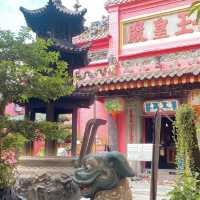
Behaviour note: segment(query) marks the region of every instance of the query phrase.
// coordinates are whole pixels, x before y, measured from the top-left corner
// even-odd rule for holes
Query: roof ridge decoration
[[[109,17],[107,16],[102,16],[102,20],[100,21],[98,21],[92,22],[90,27],[87,27],[85,31],[81,34],[73,38],[73,43],[75,44],[88,42],[89,41],[101,39],[107,37],[109,34]]]
[[[126,3],[131,1],[135,1],[133,0],[107,0],[105,4],[105,8],[106,7],[114,5],[118,5]]]
[[[42,15],[44,11],[45,12],[48,8],[49,6],[53,7],[58,11],[64,14],[74,16],[84,16],[87,11],[87,9],[83,9],[79,11],[77,10],[71,10],[67,8],[62,4],[61,0],[49,0],[49,1],[46,6],[43,7],[38,9],[33,10],[29,10],[23,7],[20,7],[20,9],[24,15]]]

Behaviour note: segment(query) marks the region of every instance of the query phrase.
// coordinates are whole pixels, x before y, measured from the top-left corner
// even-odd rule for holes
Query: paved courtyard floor
[[[149,200],[150,198],[150,183],[146,181],[131,181],[131,188],[133,192],[133,200]],[[166,184],[168,185],[159,185],[158,187],[157,200],[169,200],[168,193],[172,188],[171,184]],[[88,200],[90,199],[83,198],[80,200]]]
[[[133,192],[133,200],[149,200],[150,198],[150,183],[145,181],[140,181],[136,182],[132,182],[132,188],[131,188]],[[172,186],[168,184],[169,185],[159,185],[158,188],[157,196],[157,200],[169,200],[168,193],[171,190]]]

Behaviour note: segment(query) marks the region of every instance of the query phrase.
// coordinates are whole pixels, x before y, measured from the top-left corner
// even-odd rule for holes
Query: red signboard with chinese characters
[[[190,16],[188,11],[184,11],[178,12],[179,11],[174,12],[170,13],[162,13],[158,15],[147,16],[140,19],[140,18],[135,19],[122,22],[122,44],[125,45],[131,44],[148,41],[151,40],[155,40],[172,37],[174,36],[178,36],[195,32],[198,32],[198,28],[195,19],[195,15]]]

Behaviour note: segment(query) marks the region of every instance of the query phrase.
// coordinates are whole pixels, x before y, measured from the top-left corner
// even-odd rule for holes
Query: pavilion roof
[[[85,14],[87,11],[87,9],[83,9],[79,11],[71,10],[62,5],[62,4],[61,0],[49,0],[48,4],[45,6],[39,9],[31,10],[29,10],[23,7],[20,7],[20,9],[23,13],[24,15],[29,16],[40,16],[45,14],[49,8],[53,8],[58,11],[58,12],[63,14],[67,16],[72,16],[77,17],[85,15]]]
[[[66,33],[70,31],[72,36],[75,36],[81,34],[84,30],[84,16],[87,11],[87,9],[77,10],[71,10],[62,5],[62,4],[61,0],[49,0],[49,1],[46,6],[43,7],[38,9],[33,10],[29,10],[23,7],[20,7],[21,12],[22,12],[26,20],[28,26],[32,28],[32,30],[38,34],[39,33],[47,34],[47,32],[50,32],[53,27],[56,27],[60,33],[58,34],[62,35],[66,35]],[[57,27],[62,27],[61,26],[65,28],[59,28]]]
[[[169,81],[177,80],[177,78],[184,78],[183,84],[184,83],[190,79],[185,79],[186,76],[195,77],[200,77],[200,67],[198,66],[194,66],[192,67],[186,67],[174,68],[167,70],[163,70],[146,72],[135,74],[125,74],[117,76],[113,76],[109,77],[94,79],[86,80],[82,80],[77,83],[78,88],[88,87],[99,86],[101,91],[104,87],[105,85],[105,90],[109,90],[117,89],[119,86],[124,84],[127,89],[128,86],[126,85],[128,85],[132,88],[138,87],[138,84],[141,88],[143,84],[144,87],[155,86],[157,85],[156,81],[158,81],[159,86],[161,81],[162,85],[166,84],[169,85],[172,83]],[[152,86],[152,82],[153,80],[153,84]]]

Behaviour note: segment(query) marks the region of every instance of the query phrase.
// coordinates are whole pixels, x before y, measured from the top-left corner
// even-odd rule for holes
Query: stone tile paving
[[[133,200],[149,200],[150,198],[150,183],[146,181],[131,181],[131,188],[133,192]],[[169,200],[169,196],[168,198],[167,193],[171,190],[172,186],[169,184],[167,185],[159,185],[158,188],[157,200]],[[88,200],[90,199],[83,198],[80,200]]]
[[[133,192],[133,200],[149,200],[150,196],[150,183],[145,181],[132,181],[131,184],[131,188]],[[169,197],[167,195],[170,190],[171,190],[172,186],[168,184],[169,185],[159,185],[158,188],[157,196],[157,200],[169,200]]]

